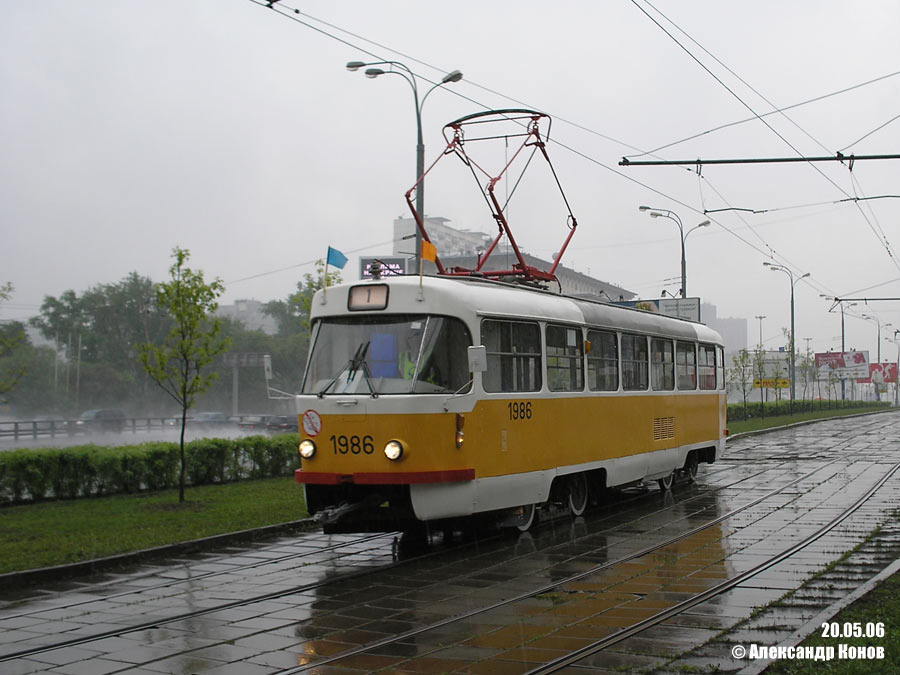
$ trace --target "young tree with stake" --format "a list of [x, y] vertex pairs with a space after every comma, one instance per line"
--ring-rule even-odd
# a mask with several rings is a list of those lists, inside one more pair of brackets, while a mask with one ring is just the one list
[[188, 250], [175, 247], [172, 254], [174, 261], [170, 269], [170, 281], [159, 284], [156, 288], [156, 302], [158, 307], [168, 312], [173, 320], [172, 327], [160, 346], [149, 343], [140, 345], [140, 361], [150, 377], [172, 398], [179, 404], [181, 412], [179, 502], [184, 502], [185, 474], [186, 465], [184, 441], [187, 412], [200, 394], [204, 393], [217, 378], [217, 372], [204, 373], [204, 369], [211, 364], [215, 357], [229, 348], [229, 340], [221, 336], [221, 323], [211, 315], [218, 307], [217, 299], [224, 293], [224, 286], [219, 278], [207, 284], [204, 280], [202, 271], [194, 271], [186, 266], [190, 254]]

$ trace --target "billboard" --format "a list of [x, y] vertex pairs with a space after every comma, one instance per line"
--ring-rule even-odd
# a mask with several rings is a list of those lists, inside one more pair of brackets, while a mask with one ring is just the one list
[[815, 359], [819, 380], [828, 380], [831, 376], [840, 379], [857, 379], [869, 377], [869, 351], [847, 351], [845, 352], [837, 352], [815, 353]]
[[650, 312], [698, 322], [700, 321], [700, 297], [695, 298], [665, 298], [630, 301], [617, 301], [612, 304], [630, 307]]
[[897, 382], [897, 363], [873, 363], [869, 365], [869, 376], [864, 379], [857, 379], [857, 383], [869, 384], [874, 382], [877, 385]]

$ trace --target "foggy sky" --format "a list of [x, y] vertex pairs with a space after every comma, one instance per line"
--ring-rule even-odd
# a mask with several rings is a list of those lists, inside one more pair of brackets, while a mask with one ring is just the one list
[[[174, 245], [191, 249], [193, 266], [226, 282], [225, 304], [240, 298], [283, 299], [331, 244], [349, 255], [344, 278], [355, 279], [357, 255], [390, 254], [393, 218], [409, 215], [403, 195], [415, 179], [415, 118], [410, 87], [394, 75], [371, 80], [343, 68], [347, 61], [401, 60], [431, 82], [458, 68], [465, 79], [432, 92], [422, 110], [427, 163], [438, 156], [443, 124], [480, 109], [531, 106], [553, 115], [550, 153], [579, 226], [563, 264], [649, 297], [679, 288], [680, 246], [675, 223], [638, 212], [639, 204], [674, 210], [688, 229], [708, 217], [714, 222], [687, 239], [689, 292], [717, 306], [719, 316], [748, 317], [750, 344], [757, 342], [760, 314], [767, 349], [784, 345], [781, 329], [789, 326], [789, 279], [762, 266], [768, 260], [811, 275], [796, 285], [797, 348], [819, 351], [840, 347], [840, 315], [821, 296], [900, 297], [899, 199], [851, 200], [900, 193], [898, 161], [815, 164], [684, 167], [619, 167], [618, 160], [724, 125], [822, 96], [900, 71], [896, 39], [900, 8], [896, 2], [741, 3], [608, 0], [604, 2], [427, 3], [413, 2], [348, 3], [283, 1], [294, 17], [352, 44], [339, 41], [248, 0], [49, 1], [4, 4], [0, 8], [0, 188], [0, 282], [12, 281], [16, 294], [0, 308], [0, 320], [23, 320], [37, 311], [44, 296], [118, 281], [132, 271], [163, 281]], [[899, 113], [900, 75], [812, 103], [700, 136], [656, 153], [666, 159], [888, 154], [900, 151], [900, 120], [868, 135]], [[494, 232], [491, 216], [467, 177], [444, 163], [427, 185], [426, 211], [460, 228]], [[564, 211], [536, 190], [511, 201], [510, 220], [524, 250], [546, 258], [559, 248], [566, 234]], [[900, 329], [899, 303], [874, 301], [848, 310], [846, 346], [876, 352], [876, 327], [861, 312]], [[727, 211], [704, 216], [703, 211], [731, 207], [767, 212]], [[896, 359], [896, 347], [883, 342], [882, 357]]]

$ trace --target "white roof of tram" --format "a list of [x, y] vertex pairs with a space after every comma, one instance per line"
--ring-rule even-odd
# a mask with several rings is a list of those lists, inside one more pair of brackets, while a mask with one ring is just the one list
[[[722, 344], [719, 334], [703, 324], [604, 302], [566, 296], [549, 290], [541, 290], [515, 284], [474, 277], [430, 276], [420, 277], [409, 275], [343, 284], [318, 291], [313, 300], [311, 318], [365, 314], [436, 314], [458, 316], [468, 320], [478, 317], [489, 317], [585, 324], [589, 326]], [[387, 308], [380, 310], [352, 311], [348, 308], [348, 298], [351, 287], [385, 284], [389, 289]]]

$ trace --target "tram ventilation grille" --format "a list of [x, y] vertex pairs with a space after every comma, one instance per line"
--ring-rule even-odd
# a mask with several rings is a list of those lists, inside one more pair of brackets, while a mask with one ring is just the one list
[[663, 418], [655, 418], [653, 422], [653, 436], [654, 440], [672, 439], [675, 435], [674, 417], [667, 417]]

